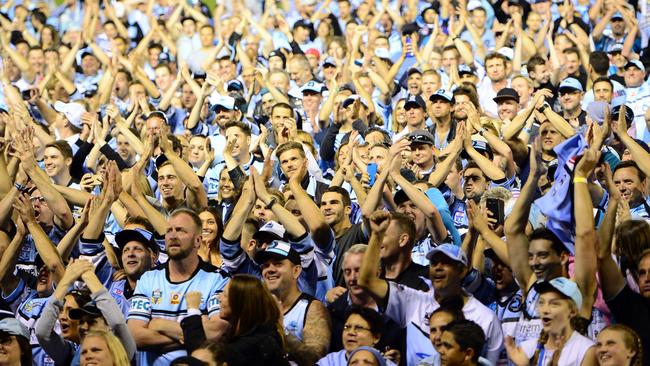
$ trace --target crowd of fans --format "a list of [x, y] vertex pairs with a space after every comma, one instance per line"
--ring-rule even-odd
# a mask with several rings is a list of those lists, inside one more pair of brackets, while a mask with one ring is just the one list
[[394, 365], [650, 366], [650, 82], [645, 80], [650, 61], [650, 3], [618, 0], [238, 0], [218, 2], [213, 9], [197, 0], [71, 0], [55, 1], [5, 0], [0, 5], [0, 366]]

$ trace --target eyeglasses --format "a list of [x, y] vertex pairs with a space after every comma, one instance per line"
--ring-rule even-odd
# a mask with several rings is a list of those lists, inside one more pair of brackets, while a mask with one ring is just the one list
[[38, 196], [36, 197], [30, 197], [30, 202], [33, 203], [37, 201], [42, 204], [47, 202], [43, 196]]
[[365, 327], [358, 325], [352, 325], [346, 324], [345, 326], [344, 324], [343, 330], [347, 332], [353, 331], [354, 333], [358, 333], [364, 331], [370, 331], [370, 328]]

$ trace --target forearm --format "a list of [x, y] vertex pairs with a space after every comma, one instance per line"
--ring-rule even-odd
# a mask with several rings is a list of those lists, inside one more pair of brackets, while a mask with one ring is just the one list
[[95, 240], [100, 238], [104, 230], [104, 225], [108, 216], [112, 202], [107, 201], [105, 197], [98, 210], [94, 212], [89, 218], [88, 224], [83, 234], [83, 239]]
[[41, 227], [35, 220], [31, 220], [25, 223], [28, 230], [31, 234], [38, 253], [49, 270], [55, 273], [55, 279], [57, 283], [63, 274], [64, 268], [62, 260], [55, 246]]
[[362, 207], [361, 207], [364, 218], [370, 217], [370, 216], [378, 207], [381, 201], [383, 189], [388, 177], [389, 171], [389, 167], [384, 167], [383, 171], [377, 178], [374, 184], [370, 190]]
[[12, 205], [18, 194], [18, 190], [14, 187], [12, 187], [7, 194], [3, 196], [2, 200], [0, 200], [0, 227], [4, 227], [8, 222], [11, 218], [13, 210], [13, 206]]
[[476, 163], [481, 169], [488, 178], [493, 181], [502, 180], [505, 178], [505, 173], [496, 165], [492, 161], [481, 154], [476, 150], [472, 147], [467, 147], [466, 150], [468, 154]]
[[225, 226], [223, 234], [223, 238], [230, 241], [235, 241], [241, 236], [242, 230], [245, 220], [244, 218], [248, 216], [252, 209], [256, 198], [249, 196], [245, 197], [242, 195], [236, 204], [230, 217], [241, 218], [243, 219], [229, 220]]
[[152, 349], [158, 349], [176, 345], [179, 343], [174, 339], [157, 331], [149, 329], [145, 326], [133, 326], [131, 321], [128, 322], [129, 329], [139, 349], [143, 350]]
[[73, 223], [73, 219], [71, 210], [67, 203], [61, 194], [55, 189], [53, 184], [49, 180], [45, 173], [37, 167], [31, 167], [26, 169], [27, 173], [41, 193], [55, 215], [61, 222], [63, 229], [68, 229]]
[[167, 224], [167, 220], [163, 214], [161, 213], [151, 205], [144, 195], [140, 194], [135, 197], [136, 201], [151, 223], [156, 231], [160, 235], [165, 235], [168, 226]]
[[84, 230], [87, 225], [81, 221], [79, 221], [68, 231], [58, 244], [56, 248], [63, 262], [67, 262], [70, 256], [72, 251], [77, 243], [79, 238], [81, 234]]

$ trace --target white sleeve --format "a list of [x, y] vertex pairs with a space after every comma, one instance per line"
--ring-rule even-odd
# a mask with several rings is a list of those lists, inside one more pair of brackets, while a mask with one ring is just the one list
[[496, 315], [497, 314], [492, 313], [492, 321], [489, 326], [486, 336], [488, 341], [487, 348], [486, 358], [494, 364], [496, 365], [502, 351], [504, 347], [504, 337], [502, 328], [501, 324]]
[[385, 314], [402, 327], [406, 327], [410, 319], [416, 312], [419, 306], [427, 302], [431, 296], [429, 293], [418, 291], [391, 281], [387, 281], [388, 285], [387, 304]]

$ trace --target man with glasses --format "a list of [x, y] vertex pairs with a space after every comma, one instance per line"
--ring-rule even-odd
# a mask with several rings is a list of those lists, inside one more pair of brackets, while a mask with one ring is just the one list
[[584, 90], [579, 80], [572, 77], [570, 77], [563, 80], [558, 88], [560, 100], [560, 104], [562, 109], [562, 117], [571, 124], [572, 127], [576, 130], [582, 126], [586, 125], [586, 121], [587, 113], [582, 108], [582, 99], [584, 95]]
[[434, 136], [426, 130], [417, 130], [408, 134], [407, 138], [410, 142], [411, 150], [411, 158], [413, 162], [417, 167], [423, 179], [427, 179], [433, 170], [435, 165], [434, 158]]

